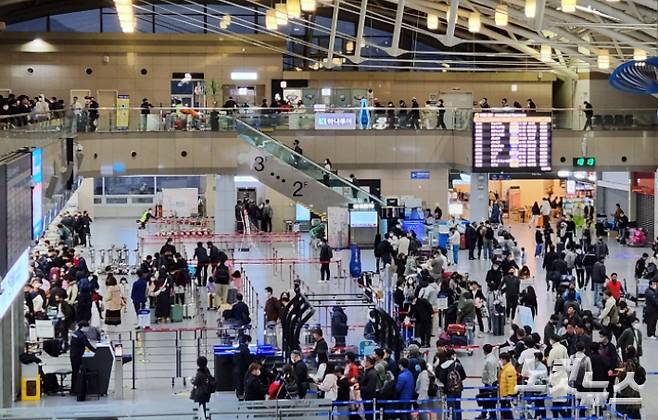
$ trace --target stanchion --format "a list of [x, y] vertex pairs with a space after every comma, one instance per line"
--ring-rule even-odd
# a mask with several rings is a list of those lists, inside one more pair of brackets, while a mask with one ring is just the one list
[[136, 390], [136, 380], [135, 376], [136, 370], [136, 363], [137, 361], [135, 353], [136, 349], [136, 344], [135, 346], [136, 339], [132, 341], [132, 352], [133, 360], [131, 364], [132, 376], [132, 390]]

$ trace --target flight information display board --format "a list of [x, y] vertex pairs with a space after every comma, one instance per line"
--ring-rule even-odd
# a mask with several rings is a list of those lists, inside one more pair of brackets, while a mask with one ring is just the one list
[[526, 172], [551, 171], [552, 123], [550, 114], [542, 113], [488, 112], [490, 113], [475, 113], [473, 119], [473, 172]]

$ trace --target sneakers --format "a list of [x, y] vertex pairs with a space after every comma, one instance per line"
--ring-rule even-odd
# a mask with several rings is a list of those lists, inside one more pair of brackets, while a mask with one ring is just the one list
[[649, 338], [647, 339], [653, 340], [657, 340], [658, 338], [655, 336], [650, 336], [646, 338]]

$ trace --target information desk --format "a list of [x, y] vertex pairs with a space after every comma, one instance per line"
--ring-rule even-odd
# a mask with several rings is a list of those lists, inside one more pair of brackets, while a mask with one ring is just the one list
[[107, 395], [114, 359], [114, 353], [109, 343], [97, 343], [93, 345], [97, 348], [95, 353], [90, 351], [86, 352], [83, 356], [81, 367], [89, 370], [98, 372], [99, 383], [98, 384], [98, 390], [100, 395]]
[[473, 119], [473, 172], [535, 172], [551, 170], [552, 126], [551, 114], [545, 113], [505, 112], [491, 112], [487, 113], [475, 113]]
[[[216, 382], [216, 391], [235, 391], [234, 378], [234, 356], [239, 348], [228, 345], [216, 345], [213, 347], [214, 357], [214, 374]], [[259, 345], [251, 344], [249, 347], [253, 360], [265, 361], [265, 365], [269, 370], [273, 367], [276, 360], [280, 357], [272, 345]]]

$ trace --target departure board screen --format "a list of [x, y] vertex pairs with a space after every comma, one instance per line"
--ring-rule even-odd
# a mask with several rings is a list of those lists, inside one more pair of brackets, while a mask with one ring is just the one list
[[551, 171], [551, 146], [552, 142], [551, 123], [551, 114], [545, 113], [489, 112], [491, 113], [475, 113], [473, 121], [473, 172], [522, 172]]

